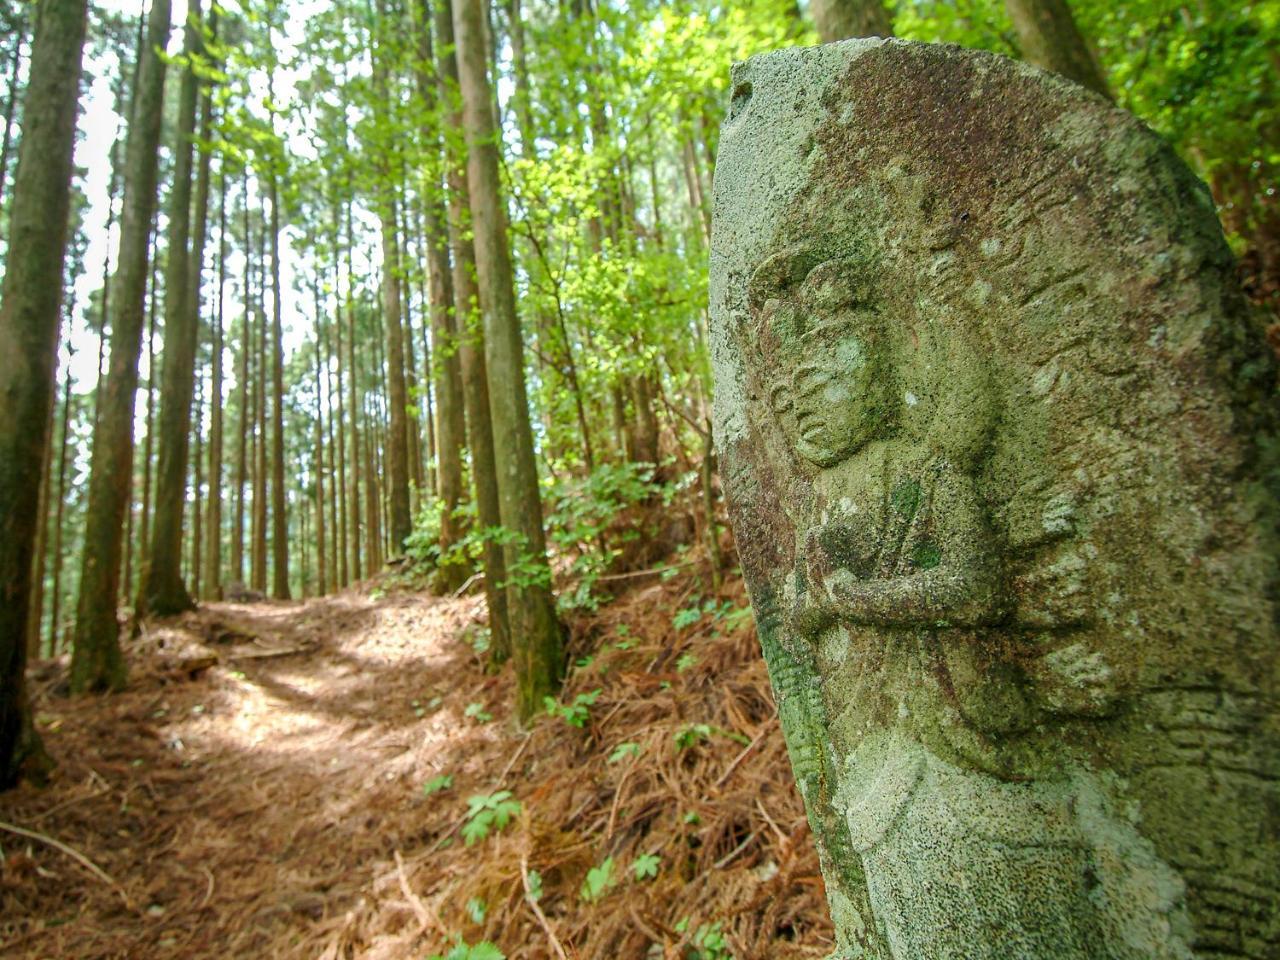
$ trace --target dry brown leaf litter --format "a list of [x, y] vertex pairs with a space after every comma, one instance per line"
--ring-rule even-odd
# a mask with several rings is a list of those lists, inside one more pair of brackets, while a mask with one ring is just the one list
[[[601, 689], [584, 729], [547, 716], [522, 733], [510, 723], [510, 670], [491, 677], [463, 636], [482, 613], [481, 601], [402, 594], [374, 601], [356, 593], [292, 604], [208, 604], [197, 613], [151, 626], [129, 651], [133, 675], [129, 692], [105, 698], [69, 699], [57, 694], [65, 667], [46, 663], [34, 675], [38, 721], [60, 765], [53, 786], [0, 795], [0, 819], [67, 844], [118, 883], [119, 890], [45, 842], [0, 832], [0, 955], [18, 958], [424, 958], [446, 949], [454, 936], [495, 942], [511, 960], [640, 958], [721, 959], [692, 945], [698, 930], [714, 923], [738, 960], [824, 957], [832, 948], [821, 883], [752, 628], [706, 617], [681, 631], [671, 625], [676, 612], [702, 599], [696, 579], [683, 574], [672, 582], [651, 582], [572, 624], [571, 658], [592, 660], [571, 672], [562, 701]], [[461, 840], [467, 797], [510, 789], [523, 808], [511, 825], [470, 847]], [[612, 857], [614, 883], [592, 904], [580, 895], [587, 872]], [[645, 853], [661, 858], [656, 878], [636, 880], [632, 866]], [[740, 581], [730, 581], [718, 600], [746, 604]], [[422, 785], [447, 774], [452, 786], [427, 797]]]

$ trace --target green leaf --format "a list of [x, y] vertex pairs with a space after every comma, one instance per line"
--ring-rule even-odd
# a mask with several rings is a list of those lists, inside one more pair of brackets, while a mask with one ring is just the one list
[[424, 796], [429, 796], [435, 793], [446, 790], [452, 787], [453, 781], [452, 775], [446, 774], [434, 776], [423, 784], [422, 791]]
[[638, 757], [642, 751], [638, 743], [631, 742], [625, 742], [616, 746], [607, 759], [608, 764], [614, 764], [619, 762], [628, 757]]
[[589, 903], [595, 903], [615, 882], [613, 877], [614, 861], [612, 857], [608, 857], [599, 865], [589, 870], [580, 891], [580, 898]]
[[636, 858], [632, 866], [634, 876], [637, 881], [656, 877], [662, 859], [657, 854], [645, 853]]

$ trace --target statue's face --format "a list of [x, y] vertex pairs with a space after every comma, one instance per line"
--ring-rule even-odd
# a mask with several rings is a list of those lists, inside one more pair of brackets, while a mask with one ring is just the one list
[[797, 454], [822, 469], [837, 464], [863, 448], [883, 427], [885, 415], [883, 372], [867, 333], [877, 327], [875, 312], [865, 304], [854, 301], [836, 272], [840, 264], [827, 264], [815, 269], [798, 289], [794, 298], [769, 300], [763, 305], [761, 321], [770, 331], [776, 346], [772, 368], [766, 371], [771, 405]]

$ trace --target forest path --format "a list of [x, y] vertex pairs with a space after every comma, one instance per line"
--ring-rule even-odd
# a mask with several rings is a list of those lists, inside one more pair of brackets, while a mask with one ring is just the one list
[[484, 703], [495, 684], [459, 633], [482, 612], [479, 600], [400, 595], [375, 600], [351, 593], [290, 603], [206, 604], [196, 613], [150, 625], [130, 647], [131, 689], [117, 696], [68, 699], [52, 692], [66, 672], [52, 663], [37, 671], [34, 690], [39, 725], [59, 765], [51, 788], [22, 788], [0, 798], [0, 820], [43, 833], [78, 850], [118, 883], [115, 889], [48, 845], [0, 831], [0, 955], [7, 957], [108, 958], [317, 956], [368, 885], [396, 881], [396, 856], [449, 829], [457, 808], [423, 796], [422, 784], [445, 769], [458, 776], [511, 742], [503, 724], [478, 725], [464, 716], [467, 703]]

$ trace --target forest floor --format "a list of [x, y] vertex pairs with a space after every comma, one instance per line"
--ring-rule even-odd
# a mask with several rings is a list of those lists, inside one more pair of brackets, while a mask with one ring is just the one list
[[59, 766], [50, 787], [25, 786], [0, 798], [0, 955], [9, 958], [402, 958], [495, 956], [457, 946], [490, 941], [512, 960], [646, 958], [769, 960], [826, 956], [832, 946], [820, 878], [739, 580], [704, 598], [695, 578], [628, 580], [625, 595], [570, 624], [571, 670], [561, 702], [580, 709], [540, 717], [524, 731], [513, 723], [511, 668], [491, 676], [473, 645], [483, 601], [378, 589], [292, 603], [206, 604], [196, 613], [148, 625], [128, 647], [132, 677], [128, 692], [101, 698], [66, 698], [64, 659], [37, 664], [32, 683], [38, 725]]

